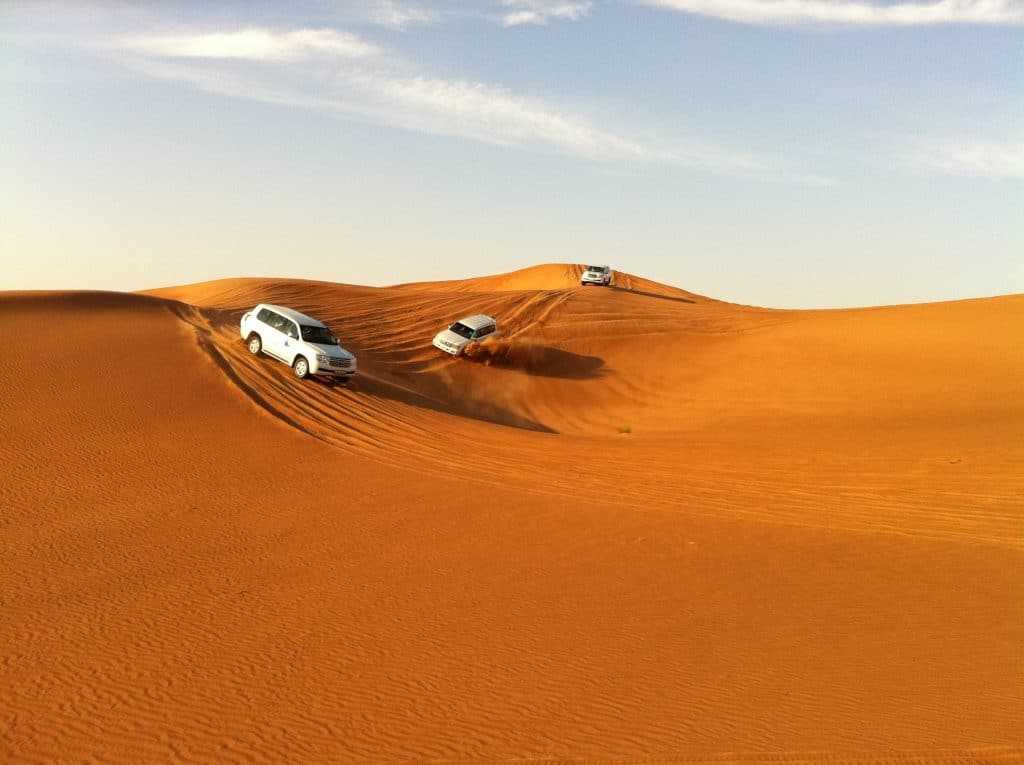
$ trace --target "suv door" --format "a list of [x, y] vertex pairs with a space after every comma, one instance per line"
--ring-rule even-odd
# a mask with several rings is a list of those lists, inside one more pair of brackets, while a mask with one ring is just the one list
[[276, 313], [268, 310], [266, 316], [263, 320], [265, 326], [265, 330], [263, 334], [263, 347], [266, 352], [284, 361], [286, 348], [284, 347], [285, 337], [282, 328], [287, 320], [283, 317]]
[[[280, 355], [285, 362], [291, 365], [300, 348], [299, 331], [297, 324], [293, 321], [282, 317], [282, 324], [281, 328], [282, 340], [282, 351]], [[312, 362], [310, 358], [306, 360]]]

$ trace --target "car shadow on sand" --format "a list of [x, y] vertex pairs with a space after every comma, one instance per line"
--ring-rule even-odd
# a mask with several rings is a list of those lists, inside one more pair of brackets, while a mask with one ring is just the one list
[[405, 404], [441, 413], [535, 432], [552, 433], [558, 432], [543, 424], [518, 414], [491, 402], [464, 398], [440, 400], [372, 375], [362, 375], [359, 380], [352, 383], [352, 388], [363, 392], [401, 402]]
[[693, 299], [681, 296], [664, 295], [648, 291], [614, 285], [609, 285], [608, 289], [616, 291], [629, 293], [662, 300], [692, 304], [697, 303]]
[[513, 340], [498, 340], [492, 343], [482, 343], [468, 347], [463, 355], [463, 360], [486, 366], [517, 370], [529, 375], [561, 379], [595, 379], [606, 375], [605, 362], [601, 357], [579, 354], [552, 346], [526, 341]]

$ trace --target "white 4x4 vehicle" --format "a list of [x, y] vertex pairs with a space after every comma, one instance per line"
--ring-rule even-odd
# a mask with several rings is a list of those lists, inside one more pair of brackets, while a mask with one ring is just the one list
[[291, 309], [269, 304], [260, 304], [242, 316], [240, 324], [240, 333], [252, 354], [257, 355], [263, 352], [291, 366], [296, 377], [302, 379], [312, 374], [347, 380], [356, 374], [357, 364], [354, 355], [341, 347], [338, 340], [322, 322]]
[[496, 331], [496, 319], [486, 315], [480, 314], [464, 318], [452, 324], [449, 328], [438, 333], [433, 340], [433, 346], [454, 356], [460, 355], [471, 342], [493, 335]]
[[592, 284], [603, 286], [610, 286], [612, 281], [612, 271], [608, 265], [587, 265], [581, 276], [581, 284], [584, 286]]

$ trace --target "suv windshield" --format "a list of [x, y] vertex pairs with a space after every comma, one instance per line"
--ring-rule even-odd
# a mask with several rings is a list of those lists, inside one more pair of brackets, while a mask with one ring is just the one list
[[449, 329], [453, 332], [464, 338], [469, 339], [472, 337], [473, 331], [471, 328], [459, 322], [455, 322]]
[[338, 340], [326, 327], [307, 326], [301, 326], [302, 339], [307, 342], [316, 344], [329, 345], [338, 345]]
[[604, 271], [604, 267], [602, 266], [587, 266], [587, 270], [590, 271], [599, 272], [603, 273]]

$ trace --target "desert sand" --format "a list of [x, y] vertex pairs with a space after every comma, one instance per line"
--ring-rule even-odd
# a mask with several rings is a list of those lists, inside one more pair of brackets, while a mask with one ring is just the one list
[[[137, 293], [0, 293], [0, 562], [0, 761], [279, 762], [430, 760], [1009, 762], [1024, 759], [1024, 296], [849, 310], [771, 310], [725, 303], [620, 272], [611, 289], [578, 287], [578, 266], [547, 265], [499, 276], [378, 288], [284, 279], [236, 279]], [[359, 358], [361, 375], [350, 387], [296, 380], [282, 363], [249, 355], [236, 330], [240, 314], [262, 300], [291, 306], [325, 320]], [[475, 311], [496, 315], [504, 335], [465, 359], [450, 359], [429, 346], [435, 331]]]

